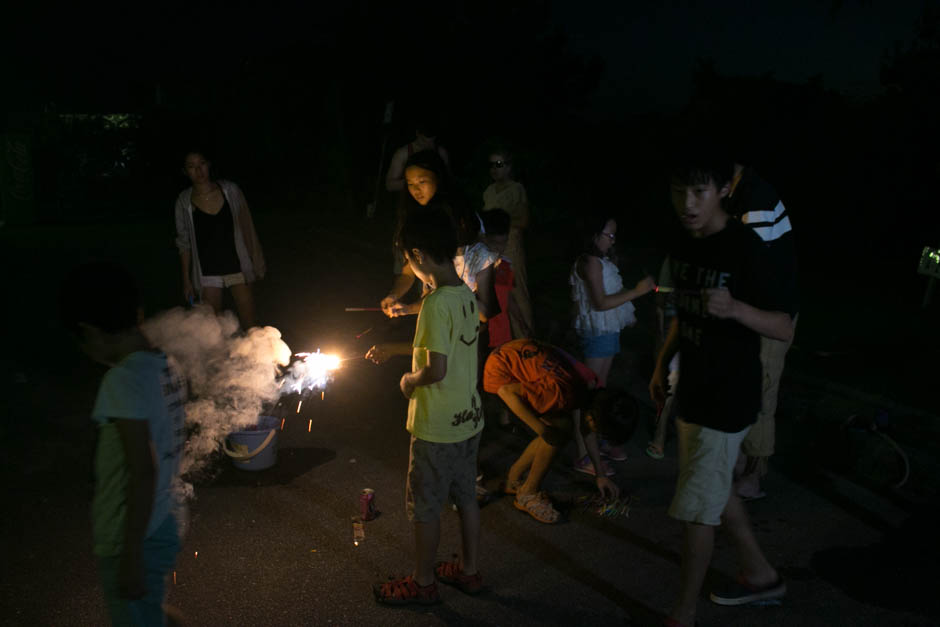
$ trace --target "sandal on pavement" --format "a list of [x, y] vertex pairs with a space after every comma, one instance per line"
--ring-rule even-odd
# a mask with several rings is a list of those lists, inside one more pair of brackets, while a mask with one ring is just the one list
[[517, 493], [514, 502], [514, 506], [521, 511], [525, 511], [538, 521], [543, 523], [550, 524], [556, 523], [560, 517], [560, 513], [552, 506], [551, 502], [544, 493], [540, 493], [524, 495]]
[[653, 443], [649, 443], [644, 452], [650, 457], [656, 460], [660, 460], [664, 458], [664, 454], [663, 449]]
[[779, 605], [786, 594], [786, 585], [783, 579], [778, 575], [777, 579], [770, 584], [758, 587], [747, 582], [742, 576], [738, 577], [738, 582], [720, 593], [712, 592], [709, 597], [714, 604], [729, 606], [752, 605]]
[[476, 594], [480, 592], [483, 587], [481, 574], [478, 572], [472, 575], [464, 574], [460, 565], [457, 560], [445, 562], [438, 562], [435, 568], [435, 572], [439, 581], [445, 584], [455, 586], [463, 592], [467, 594]]
[[411, 604], [430, 605], [436, 604], [441, 602], [436, 582], [426, 586], [419, 586], [412, 575], [406, 577], [379, 583], [373, 585], [373, 592], [377, 602], [389, 605], [407, 605]]

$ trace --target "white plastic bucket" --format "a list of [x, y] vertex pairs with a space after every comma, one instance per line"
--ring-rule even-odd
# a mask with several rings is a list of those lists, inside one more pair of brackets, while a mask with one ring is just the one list
[[277, 460], [277, 437], [279, 421], [276, 417], [268, 416], [259, 416], [257, 428], [232, 432], [223, 444], [223, 450], [232, 460], [234, 466], [240, 469], [252, 471], [264, 470], [274, 465]]

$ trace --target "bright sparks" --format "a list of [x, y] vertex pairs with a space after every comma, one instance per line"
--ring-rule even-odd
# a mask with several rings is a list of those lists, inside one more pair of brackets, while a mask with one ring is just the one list
[[298, 393], [302, 394], [315, 389], [323, 390], [333, 376], [332, 372], [340, 367], [341, 359], [336, 355], [322, 353], [318, 351], [314, 353], [297, 353], [296, 356], [301, 358], [293, 362], [287, 370], [286, 376], [282, 380], [282, 393]]

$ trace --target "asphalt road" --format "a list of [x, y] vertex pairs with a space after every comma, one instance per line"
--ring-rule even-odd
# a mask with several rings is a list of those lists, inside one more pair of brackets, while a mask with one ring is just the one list
[[[668, 444], [666, 460], [655, 461], [642, 454], [648, 435], [642, 427], [627, 445], [629, 460], [614, 463], [618, 485], [634, 500], [628, 517], [607, 519], [569, 507], [561, 524], [545, 525], [514, 509], [508, 497], [495, 500], [482, 510], [481, 568], [487, 589], [475, 598], [442, 585], [442, 605], [412, 609], [380, 607], [374, 602], [369, 585], [412, 568], [413, 536], [404, 513], [404, 485], [409, 437], [404, 428], [405, 406], [396, 382], [409, 363], [403, 359], [378, 366], [357, 359], [345, 363], [324, 396], [304, 402], [299, 415], [291, 411], [279, 439], [279, 463], [264, 472], [239, 471], [219, 459], [216, 476], [197, 482], [188, 530], [169, 591], [169, 603], [194, 625], [658, 625], [675, 594], [678, 578], [680, 525], [665, 515], [675, 482], [675, 443]], [[698, 613], [700, 625], [937, 625], [937, 603], [903, 588], [918, 557], [907, 555], [892, 562], [880, 548], [891, 542], [910, 515], [885, 499], [838, 477], [800, 472], [801, 452], [793, 448], [779, 452], [765, 486], [769, 496], [748, 505], [759, 542], [788, 581], [789, 595], [780, 607], [723, 608], [707, 601], [707, 590], [735, 576], [734, 554], [721, 533]], [[98, 373], [85, 363], [64, 374], [29, 372], [27, 382], [12, 391], [12, 405], [48, 415], [44, 424], [5, 431], [20, 447], [3, 466], [7, 495], [2, 525], [5, 573], [0, 582], [4, 624], [93, 625], [106, 623], [90, 548], [88, 514], [92, 484], [89, 459], [93, 435], [86, 421]], [[266, 246], [272, 271], [258, 292], [262, 318], [282, 331], [292, 350], [330, 349], [351, 356], [363, 353], [375, 338], [408, 335], [408, 326], [390, 324], [374, 313], [344, 314], [343, 306], [373, 306], [387, 287], [390, 263], [382, 247], [358, 239], [356, 228], [320, 227], [312, 219], [279, 233], [279, 246]], [[526, 441], [487, 425], [480, 454], [488, 484], [494, 488]], [[569, 447], [549, 475], [545, 488], [562, 503], [592, 492], [592, 479], [569, 470], [573, 452]], [[357, 514], [359, 490], [374, 488], [381, 516], [365, 525], [365, 542], [353, 545], [351, 517]], [[444, 511], [439, 556], [448, 557], [460, 544], [456, 513]], [[642, 398], [643, 384], [624, 357], [613, 375]]]

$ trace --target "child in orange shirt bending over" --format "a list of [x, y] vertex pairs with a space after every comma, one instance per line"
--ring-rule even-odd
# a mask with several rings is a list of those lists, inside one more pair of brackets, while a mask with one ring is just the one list
[[[537, 434], [510, 469], [507, 477], [506, 492], [515, 495], [514, 506], [544, 523], [556, 523], [560, 514], [540, 488], [551, 462], [573, 433], [573, 414], [584, 412], [583, 429], [596, 432], [605, 423], [617, 400], [617, 395], [597, 388], [597, 377], [592, 371], [559, 348], [536, 340], [520, 339], [501, 344], [488, 358], [484, 370], [484, 390], [498, 395], [515, 415]], [[605, 497], [616, 498], [619, 494], [618, 486], [601, 472], [596, 472], [597, 487]], [[600, 455], [595, 438], [586, 438], [589, 456], [596, 469], [600, 470]]]

